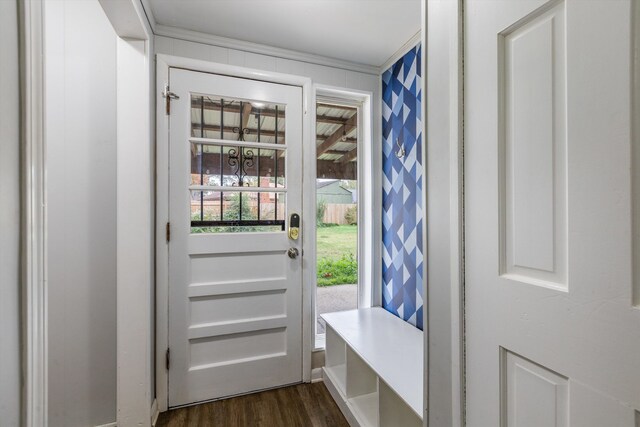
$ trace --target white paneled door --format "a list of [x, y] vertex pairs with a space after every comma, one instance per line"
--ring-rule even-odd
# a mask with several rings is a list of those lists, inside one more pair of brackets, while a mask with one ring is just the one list
[[632, 200], [640, 193], [631, 187], [632, 0], [465, 0], [465, 192], [466, 416], [469, 427], [638, 426], [640, 403], [640, 309], [637, 305], [639, 284], [634, 281]]
[[302, 381], [302, 279], [301, 258], [302, 236], [289, 232], [298, 220], [291, 218], [301, 214], [302, 154], [302, 88], [177, 69], [170, 69], [170, 89], [178, 98], [171, 101], [169, 164], [169, 208], [170, 228], [169, 263], [169, 406], [174, 407]]

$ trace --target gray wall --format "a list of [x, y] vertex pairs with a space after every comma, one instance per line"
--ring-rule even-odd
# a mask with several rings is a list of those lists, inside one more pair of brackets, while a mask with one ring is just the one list
[[116, 35], [97, 0], [52, 0], [45, 3], [45, 58], [47, 173], [48, 268], [49, 376], [49, 426], [93, 426], [114, 422], [116, 418], [116, 95]]
[[19, 281], [19, 231], [20, 227], [19, 166], [20, 162], [19, 149], [20, 125], [19, 112], [18, 19], [16, 0], [0, 1], [0, 195], [0, 423], [4, 426], [18, 426], [20, 413], [20, 378]]

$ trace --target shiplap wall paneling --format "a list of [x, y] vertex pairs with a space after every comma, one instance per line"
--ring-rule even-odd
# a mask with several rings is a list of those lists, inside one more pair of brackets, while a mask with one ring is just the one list
[[48, 292], [48, 426], [90, 426], [107, 424], [116, 421], [116, 111], [116, 34], [97, 0], [82, 1], [60, 0], [48, 1], [44, 9], [45, 45], [45, 100], [47, 154]]
[[370, 74], [298, 61], [226, 48], [200, 43], [181, 40], [163, 36], [155, 36], [155, 53], [173, 55], [244, 67], [308, 77], [312, 78], [315, 83], [335, 86], [345, 88], [370, 91], [378, 94], [378, 76]]

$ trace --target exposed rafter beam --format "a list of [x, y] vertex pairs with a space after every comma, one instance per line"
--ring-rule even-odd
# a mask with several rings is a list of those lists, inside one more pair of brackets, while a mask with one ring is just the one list
[[319, 156], [332, 148], [342, 137], [344, 135], [352, 131], [357, 125], [357, 114], [354, 114], [345, 124], [341, 126], [331, 135], [323, 142], [318, 146], [316, 154]]
[[331, 124], [344, 125], [348, 120], [348, 118], [343, 118], [324, 115], [317, 115], [316, 118], [316, 122], [321, 123]]
[[357, 158], [357, 148], [355, 148], [347, 152], [339, 159], [338, 158], [338, 162], [343, 163], [347, 163]]
[[241, 130], [247, 128], [248, 123], [250, 118], [250, 115], [252, 110], [252, 106], [249, 102], [245, 102], [243, 105], [242, 110], [242, 116]]
[[[210, 100], [205, 99], [203, 107], [205, 110], [212, 111], [220, 111], [220, 104], [214, 102]], [[240, 113], [240, 107], [239, 103], [230, 105], [226, 105], [226, 101], [224, 108], [225, 112], [229, 112]], [[259, 110], [261, 115], [271, 117], [275, 117], [275, 109], [263, 108]], [[200, 99], [196, 97], [192, 99], [192, 108], [200, 108]], [[285, 117], [285, 111], [278, 111], [278, 117]], [[251, 107], [251, 102], [243, 102], [243, 106], [250, 105]]]
[[349, 151], [332, 150], [329, 150], [323, 154], [332, 155], [338, 155], [342, 156], [349, 152]]
[[[325, 115], [319, 115], [315, 117], [317, 122], [322, 123], [341, 125], [345, 124], [348, 120], [348, 118], [337, 117]], [[205, 100], [203, 108], [209, 111], [220, 111], [220, 105], [213, 102]], [[260, 115], [266, 117], [275, 117], [275, 110], [264, 108], [260, 110]], [[230, 112], [239, 113], [240, 109], [239, 105], [234, 104], [234, 105], [225, 106], [225, 111]], [[200, 109], [199, 99], [194, 97], [192, 100], [192, 108]], [[285, 117], [285, 111], [278, 111], [278, 117]], [[246, 107], [247, 103], [244, 104]], [[331, 108], [336, 108], [335, 106]]]

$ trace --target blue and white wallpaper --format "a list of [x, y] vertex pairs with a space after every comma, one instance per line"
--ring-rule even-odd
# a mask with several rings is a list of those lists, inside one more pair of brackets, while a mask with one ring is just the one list
[[[423, 212], [422, 187], [423, 183], [421, 105], [421, 46], [417, 45], [382, 75], [383, 154], [383, 197], [382, 232], [383, 240], [382, 285], [383, 289], [382, 304], [385, 309], [419, 328], [423, 330], [423, 295], [422, 280], [424, 272], [423, 259], [422, 218]], [[404, 157], [399, 158], [397, 153], [404, 148]]]

